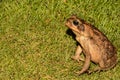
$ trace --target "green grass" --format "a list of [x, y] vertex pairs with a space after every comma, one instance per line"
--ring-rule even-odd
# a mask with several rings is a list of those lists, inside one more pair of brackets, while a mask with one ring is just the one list
[[[120, 62], [120, 0], [65, 0], [52, 0], [0, 0], [0, 80], [116, 80], [120, 79], [120, 66], [119, 68]], [[80, 70], [82, 67], [83, 63], [80, 64], [72, 60], [71, 60], [70, 56], [74, 55], [75, 50], [76, 46], [76, 41], [70, 35], [66, 34], [67, 26], [66, 28], [64, 24], [66, 19], [72, 15], [73, 14], [77, 14], [78, 16], [91, 23], [101, 30], [110, 40], [116, 47], [118, 51], [117, 50], [118, 56], [118, 61], [119, 59], [117, 66], [113, 69], [105, 72], [95, 73], [94, 73], [90, 75], [84, 74], [80, 76], [76, 76], [74, 72]], [[96, 66], [92, 63], [90, 68], [92, 68]]]

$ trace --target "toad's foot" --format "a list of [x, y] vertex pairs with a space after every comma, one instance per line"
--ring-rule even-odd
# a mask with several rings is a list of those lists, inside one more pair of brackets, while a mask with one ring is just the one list
[[78, 62], [83, 61], [85, 60], [79, 56], [71, 56], [72, 59], [78, 61]]
[[76, 75], [80, 76], [80, 75], [84, 73], [80, 71], [77, 71], [76, 73], [75, 71]]
[[101, 68], [100, 67], [96, 67], [95, 69], [91, 71], [92, 70], [87, 70], [87, 73], [90, 74], [94, 72], [100, 73], [99, 72], [101, 71]]

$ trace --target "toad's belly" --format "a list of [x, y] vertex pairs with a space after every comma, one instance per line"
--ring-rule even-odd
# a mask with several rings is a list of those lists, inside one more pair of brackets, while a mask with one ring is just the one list
[[85, 54], [90, 54], [91, 58], [91, 60], [95, 63], [100, 63], [98, 62], [102, 59], [101, 55], [102, 57], [102, 52], [104, 52], [100, 50], [102, 49], [96, 45], [95, 42], [94, 42], [89, 39], [84, 37], [84, 36], [79, 37], [81, 38], [77, 38], [77, 40], [81, 45], [83, 49], [85, 52]]
[[88, 52], [89, 52], [91, 56], [91, 60], [95, 63], [99, 63], [102, 58], [102, 52], [104, 52], [100, 50], [100, 46], [99, 48], [98, 46], [94, 44], [90, 44], [88, 48]]
[[83, 46], [83, 50], [86, 50], [84, 51], [86, 55], [87, 54], [90, 54], [91, 58], [91, 62], [92, 61], [95, 63], [99, 63], [102, 58], [102, 53], [103, 51], [99, 48], [101, 47], [99, 47], [95, 44], [90, 44], [89, 42], [85, 43], [83, 43], [85, 44], [81, 46]]
[[93, 61], [95, 63], [99, 63], [102, 58], [100, 57], [102, 56], [97, 53], [93, 52], [91, 54], [91, 61]]

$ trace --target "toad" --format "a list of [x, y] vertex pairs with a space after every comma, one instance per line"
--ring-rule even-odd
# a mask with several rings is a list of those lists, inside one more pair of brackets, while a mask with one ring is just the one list
[[[79, 61], [84, 61], [84, 63], [83, 67], [80, 71], [76, 72], [76, 73], [80, 75], [86, 72], [90, 73], [92, 72], [99, 71], [108, 70], [114, 67], [117, 63], [117, 53], [116, 49], [108, 39], [102, 32], [92, 25], [88, 23], [74, 15], [67, 19], [67, 21], [65, 23], [66, 26], [73, 31], [73, 32], [76, 36], [76, 39], [79, 44], [77, 47], [75, 54], [75, 56], [72, 56], [72, 59]], [[88, 70], [90, 66], [90, 62], [92, 61], [94, 63], [100, 65], [93, 70], [92, 71]], [[83, 51], [84, 56], [85, 54], [85, 59], [82, 59], [80, 55]]]

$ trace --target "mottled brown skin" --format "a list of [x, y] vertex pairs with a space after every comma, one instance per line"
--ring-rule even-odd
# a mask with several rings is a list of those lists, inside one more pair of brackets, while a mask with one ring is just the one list
[[[84, 64], [82, 69], [78, 72], [76, 73], [80, 75], [81, 74], [85, 72], [89, 72], [90, 73], [96, 71], [107, 70], [113, 68], [117, 63], [117, 53], [115, 48], [105, 35], [100, 31], [92, 25], [77, 17], [73, 15], [74, 16], [72, 16], [68, 19], [67, 20], [65, 24], [65, 25], [73, 31], [76, 36], [76, 40], [78, 41], [80, 45], [79, 44], [76, 50], [75, 56], [72, 56], [72, 59], [79, 61], [84, 61]], [[88, 69], [90, 65], [90, 61], [91, 61], [99, 65], [100, 66], [94, 69], [94, 70], [90, 72], [90, 71]], [[80, 56], [80, 54], [83, 52], [85, 56], [85, 60], [83, 60]]]

